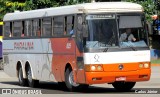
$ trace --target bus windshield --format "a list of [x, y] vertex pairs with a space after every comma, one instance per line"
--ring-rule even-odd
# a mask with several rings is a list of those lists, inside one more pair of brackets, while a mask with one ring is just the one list
[[87, 37], [86, 46], [86, 47], [91, 48], [107, 47], [118, 46], [117, 30], [117, 26], [115, 18], [115, 15], [89, 15], [85, 18], [87, 18], [89, 29], [89, 36]]
[[147, 35], [144, 25], [145, 24], [141, 16], [118, 16], [119, 22], [119, 36], [120, 46], [123, 47], [147, 47]]
[[[124, 16], [120, 15], [116, 17], [114, 14], [112, 15], [89, 15], [86, 17], [88, 25], [88, 32], [89, 32], [88, 36], [86, 40], [86, 47], [89, 48], [113, 48], [118, 47], [118, 46], [122, 48], [137, 47], [147, 47], [148, 45], [147, 40], [147, 36], [146, 32], [144, 28], [144, 21], [142, 21], [141, 16]], [[127, 32], [128, 30], [128, 34]]]

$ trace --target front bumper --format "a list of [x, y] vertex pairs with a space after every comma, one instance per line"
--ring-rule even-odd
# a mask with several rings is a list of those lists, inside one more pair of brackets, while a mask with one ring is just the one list
[[[125, 78], [125, 80], [123, 79], [122, 81], [129, 82], [133, 82], [144, 81], [148, 81], [150, 78], [151, 73], [151, 69], [150, 68], [148, 69], [143, 69], [132, 71], [115, 72], [85, 72], [86, 78], [86, 84], [95, 84], [108, 83], [112, 83], [116, 81], [117, 81], [116, 78], [120, 78], [121, 77]], [[118, 80], [120, 81], [122, 80]]]

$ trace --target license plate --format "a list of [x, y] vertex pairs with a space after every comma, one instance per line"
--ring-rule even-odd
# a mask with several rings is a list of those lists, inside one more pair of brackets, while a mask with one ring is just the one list
[[118, 77], [117, 76], [116, 81], [126, 81], [126, 77]]

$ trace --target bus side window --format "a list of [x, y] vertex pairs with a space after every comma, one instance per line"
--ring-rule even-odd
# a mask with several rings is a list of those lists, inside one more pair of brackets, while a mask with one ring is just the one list
[[32, 21], [30, 20], [26, 20], [25, 23], [24, 32], [24, 36], [33, 36], [31, 35], [32, 31]]
[[5, 22], [4, 25], [4, 37], [11, 37], [12, 35], [12, 22]]
[[43, 21], [42, 25], [43, 31], [43, 36], [51, 36], [52, 34], [52, 27], [51, 26], [52, 18], [44, 18]]
[[21, 36], [21, 32], [22, 22], [20, 21], [15, 21], [13, 24], [13, 37], [20, 37]]
[[83, 29], [82, 25], [83, 19], [82, 15], [77, 15], [76, 22], [77, 22], [77, 26], [76, 39], [78, 47], [80, 51], [83, 51], [83, 34], [82, 29], [83, 31], [82, 27]]
[[67, 35], [67, 16], [65, 16], [64, 21], [64, 35]]
[[74, 32], [73, 29], [74, 31], [74, 16], [67, 16], [67, 35], [71, 35], [72, 34], [73, 36]]
[[24, 34], [24, 21], [22, 21], [22, 26], [21, 31], [22, 29], [21, 37], [22, 37], [26, 36]]
[[52, 36], [54, 36], [54, 18], [52, 18], [52, 23], [51, 28], [52, 26], [51, 30], [52, 28]]
[[41, 30], [39, 26], [40, 24], [40, 20], [39, 19], [35, 19], [34, 21], [33, 19], [33, 27], [32, 25], [33, 29], [32, 28], [33, 32], [32, 30], [32, 36], [41, 36], [40, 30]]
[[54, 17], [54, 23], [53, 28], [54, 32], [53, 30], [54, 34], [53, 32], [54, 36], [60, 36], [64, 35], [64, 17]]

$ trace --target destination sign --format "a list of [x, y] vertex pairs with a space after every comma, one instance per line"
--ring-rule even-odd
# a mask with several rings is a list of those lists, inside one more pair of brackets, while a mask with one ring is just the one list
[[88, 15], [86, 18], [87, 20], [90, 19], [115, 19], [115, 15]]

